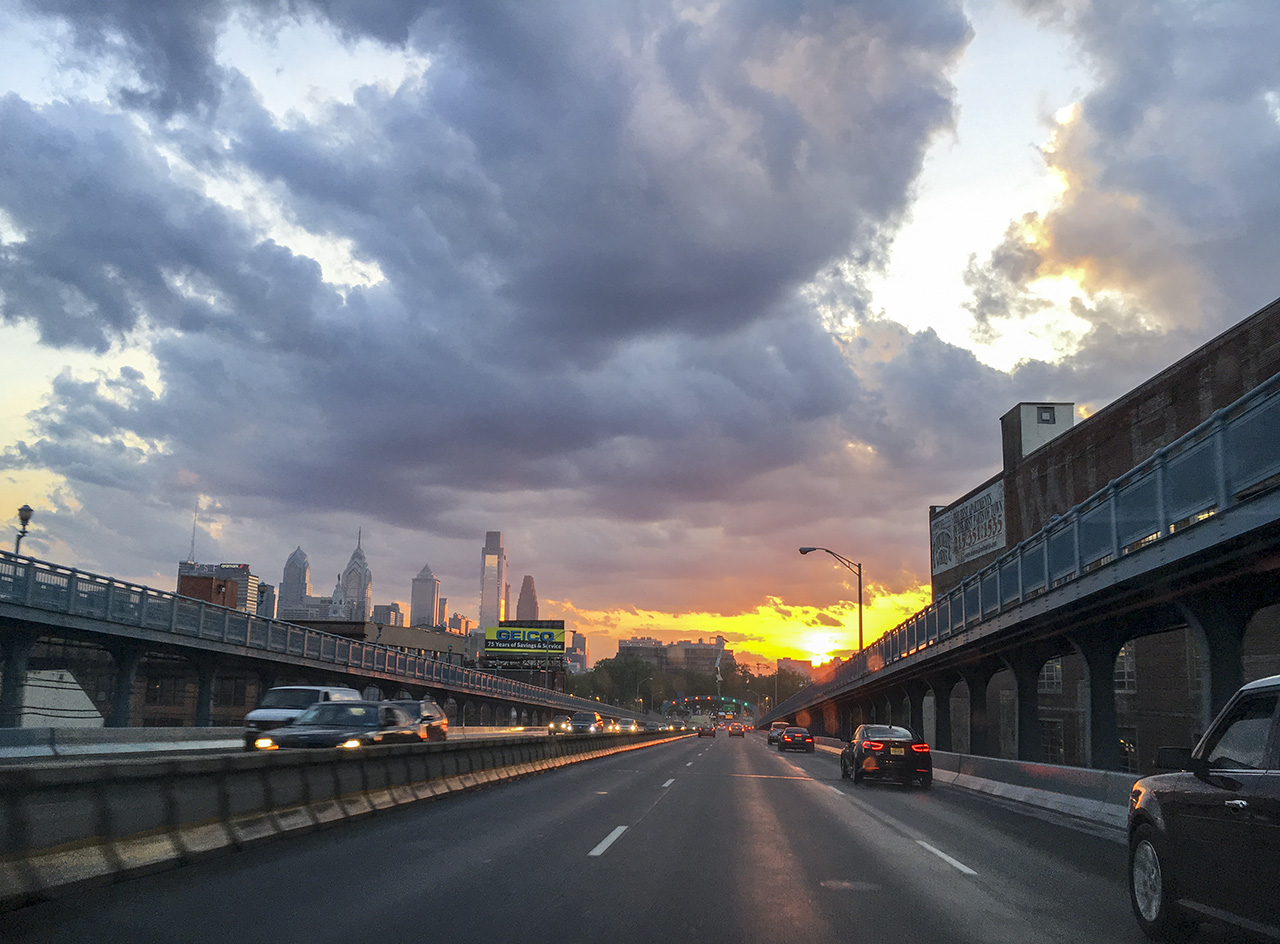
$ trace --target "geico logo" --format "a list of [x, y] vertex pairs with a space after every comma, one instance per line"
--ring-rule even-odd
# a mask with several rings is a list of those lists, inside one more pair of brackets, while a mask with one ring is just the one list
[[527, 629], [498, 629], [496, 633], [496, 639], [504, 641], [549, 642], [555, 642], [555, 635], [553, 631]]

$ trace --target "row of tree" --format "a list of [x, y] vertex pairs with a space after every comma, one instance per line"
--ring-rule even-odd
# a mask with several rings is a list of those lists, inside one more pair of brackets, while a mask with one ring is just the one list
[[810, 684], [810, 680], [799, 673], [784, 669], [779, 673], [755, 674], [745, 665], [734, 665], [718, 685], [713, 675], [689, 671], [667, 672], [633, 656], [620, 656], [598, 661], [591, 671], [570, 677], [569, 684], [571, 694], [619, 707], [638, 708], [642, 702], [645, 709], [653, 711], [664, 703], [689, 698], [719, 695], [753, 705], [760, 704], [762, 714], [768, 705], [775, 705]]

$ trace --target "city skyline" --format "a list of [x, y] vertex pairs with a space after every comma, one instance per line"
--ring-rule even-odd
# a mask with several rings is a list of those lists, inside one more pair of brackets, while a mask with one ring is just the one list
[[[501, 529], [514, 573], [538, 575], [540, 613], [587, 634], [593, 660], [612, 655], [620, 638], [726, 636], [735, 652], [765, 659], [832, 657], [857, 647], [859, 581], [836, 561], [796, 550], [823, 545], [859, 564], [869, 643], [931, 598], [930, 506], [949, 505], [1001, 470], [1001, 417], [1020, 403], [1073, 404], [1077, 424], [1273, 300], [1280, 230], [1280, 76], [1269, 42], [1280, 30], [1280, 5], [1249, 3], [1115, 5], [1098, 0], [924, 0], [911, 6], [833, 2], [703, 4], [554, 0], [530, 17], [524, 5], [428, 4], [169, 4], [124, 0], [110, 5], [15, 3], [0, 11], [0, 346], [9, 354], [0, 417], [0, 509], [35, 508], [22, 551], [62, 565], [164, 588], [190, 545], [193, 505], [200, 559], [247, 562], [269, 582], [294, 547], [340, 563], [362, 527], [378, 603], [405, 605], [427, 559], [454, 611], [480, 616], [475, 547], [488, 529]], [[337, 568], [311, 575], [324, 595]]]

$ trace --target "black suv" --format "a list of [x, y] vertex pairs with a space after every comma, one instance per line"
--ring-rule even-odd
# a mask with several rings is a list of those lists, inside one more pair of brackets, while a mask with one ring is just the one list
[[1157, 767], [1181, 772], [1159, 774], [1138, 780], [1131, 793], [1128, 817], [1130, 898], [1141, 929], [1153, 940], [1168, 940], [1182, 935], [1202, 916], [1280, 940], [1280, 896], [1276, 891], [1276, 866], [1280, 861], [1280, 675], [1245, 684], [1228, 702], [1194, 750], [1163, 747], [1158, 752]]

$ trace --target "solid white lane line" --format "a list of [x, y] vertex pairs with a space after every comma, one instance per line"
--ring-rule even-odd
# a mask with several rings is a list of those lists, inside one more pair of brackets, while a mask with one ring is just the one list
[[594, 848], [587, 854], [591, 857], [599, 857], [629, 828], [625, 826], [618, 826]]
[[668, 787], [674, 783], [674, 778], [668, 780], [662, 785], [664, 788]]
[[950, 856], [934, 847], [923, 840], [916, 840], [918, 844], [955, 868], [965, 874], [970, 875], [977, 875], [976, 871], [972, 869]]

